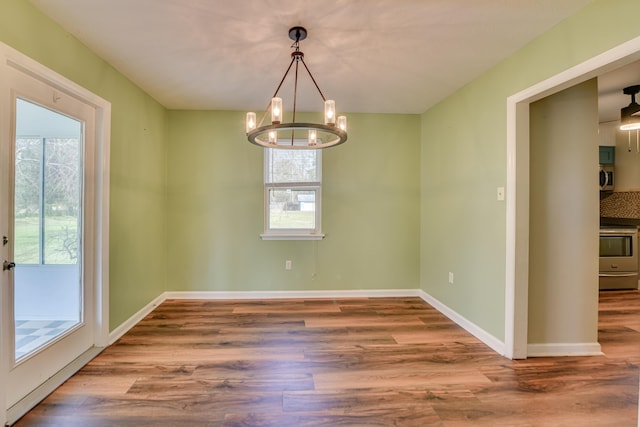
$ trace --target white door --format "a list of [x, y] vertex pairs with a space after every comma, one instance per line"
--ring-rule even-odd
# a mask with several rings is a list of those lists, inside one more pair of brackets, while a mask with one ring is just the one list
[[[95, 351], [95, 343], [103, 341], [96, 317], [100, 310], [96, 271], [97, 265], [96, 206], [100, 204], [95, 192], [96, 184], [95, 130], [96, 110], [94, 106], [18, 67], [5, 67], [3, 71], [2, 111], [10, 129], [3, 129], [0, 163], [0, 259], [1, 310], [3, 371], [0, 375], [7, 413], [17, 406], [14, 417], [21, 414], [47, 394], [33, 393], [73, 362]], [[7, 421], [12, 421], [12, 415], [6, 415]]]

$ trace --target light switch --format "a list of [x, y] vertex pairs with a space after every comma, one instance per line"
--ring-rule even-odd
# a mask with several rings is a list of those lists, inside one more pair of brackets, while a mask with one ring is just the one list
[[505, 188], [503, 187], [498, 187], [497, 190], [497, 200], [500, 201], [504, 201], [505, 199]]

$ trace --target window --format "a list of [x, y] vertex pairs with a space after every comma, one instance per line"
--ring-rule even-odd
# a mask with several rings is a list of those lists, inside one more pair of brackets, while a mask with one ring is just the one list
[[320, 239], [324, 237], [321, 232], [321, 150], [289, 149], [267, 149], [265, 150], [264, 185], [265, 209], [265, 230], [262, 239]]
[[[82, 203], [82, 156], [83, 152], [82, 135], [82, 123], [74, 119], [22, 99], [16, 99], [15, 183], [14, 200], [15, 210], [14, 214], [15, 228], [14, 261], [19, 264], [78, 264]], [[55, 137], [35, 136], [39, 134], [60, 135]]]

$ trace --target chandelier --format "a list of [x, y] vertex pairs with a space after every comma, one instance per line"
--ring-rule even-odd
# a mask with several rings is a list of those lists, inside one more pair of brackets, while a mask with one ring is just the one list
[[[336, 116], [335, 101], [326, 99], [304, 60], [304, 54], [300, 49], [299, 43], [307, 37], [307, 30], [299, 26], [289, 29], [289, 38], [294, 41], [292, 45], [291, 61], [260, 121], [256, 122], [256, 115], [253, 111], [246, 114], [246, 131], [249, 142], [263, 147], [272, 148], [297, 149], [323, 149], [344, 143], [347, 139], [347, 120], [345, 116]], [[324, 123], [308, 123], [296, 122], [296, 111], [299, 63], [303, 65], [324, 103]], [[278, 93], [289, 73], [293, 67], [295, 71], [292, 116], [292, 121], [287, 123], [283, 122], [282, 98], [278, 97]], [[269, 111], [271, 115], [271, 123], [267, 125], [262, 125]]]

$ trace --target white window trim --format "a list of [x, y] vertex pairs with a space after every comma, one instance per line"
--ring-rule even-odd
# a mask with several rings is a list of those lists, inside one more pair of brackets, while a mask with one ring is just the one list
[[[268, 149], [265, 149], [264, 156], [264, 210], [263, 214], [264, 222], [264, 231], [260, 236], [262, 240], [321, 240], [326, 236], [322, 232], [322, 156], [320, 151], [316, 160], [317, 164], [318, 174], [319, 181], [307, 182], [289, 182], [267, 183], [267, 176], [269, 156]], [[308, 229], [270, 229], [269, 218], [270, 220], [269, 203], [269, 191], [275, 188], [281, 188], [295, 190], [312, 190], [316, 192], [315, 222], [316, 226], [314, 230]]]

